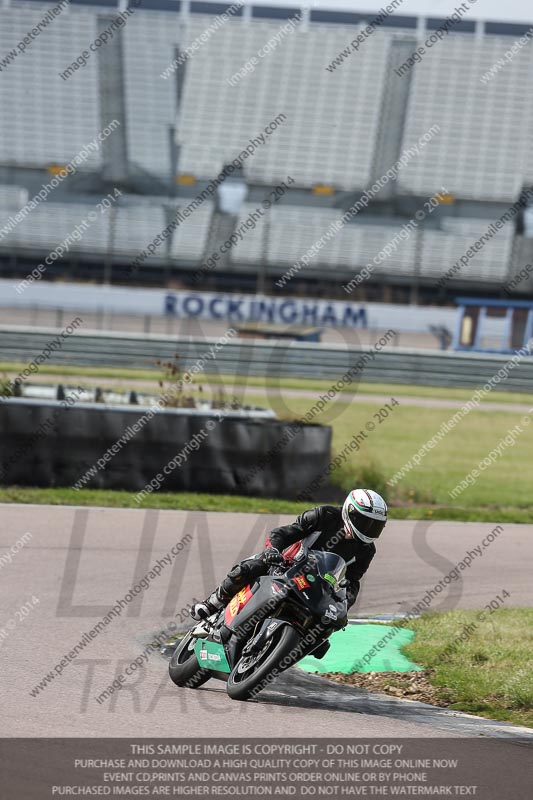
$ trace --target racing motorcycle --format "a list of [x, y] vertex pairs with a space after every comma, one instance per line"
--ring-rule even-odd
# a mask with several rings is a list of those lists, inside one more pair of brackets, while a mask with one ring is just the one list
[[178, 644], [170, 660], [169, 673], [173, 682], [180, 687], [198, 688], [211, 678], [226, 681], [227, 694], [235, 700], [247, 700], [254, 696], [280, 673], [308, 654], [321, 659], [330, 647], [329, 638], [347, 616], [346, 574], [347, 562], [335, 553], [313, 550], [312, 545], [321, 533], [315, 533], [287, 548], [283, 553], [283, 564], [269, 568], [269, 572], [237, 593], [224, 609], [195, 625]]

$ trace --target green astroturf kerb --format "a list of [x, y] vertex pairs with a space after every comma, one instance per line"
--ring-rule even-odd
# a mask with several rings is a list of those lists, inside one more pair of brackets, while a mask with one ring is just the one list
[[298, 662], [298, 667], [308, 672], [322, 673], [337, 672], [348, 674], [355, 672], [365, 673], [390, 671], [403, 672], [423, 669], [401, 653], [400, 648], [410, 642], [414, 637], [414, 631], [381, 624], [359, 624], [347, 626], [346, 630], [334, 632], [330, 639], [331, 647], [321, 660], [308, 656]]

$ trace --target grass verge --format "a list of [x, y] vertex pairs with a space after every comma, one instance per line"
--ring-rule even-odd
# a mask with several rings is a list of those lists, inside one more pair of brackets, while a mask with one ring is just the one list
[[0, 487], [0, 502], [9, 503], [90, 506], [143, 509], [152, 508], [167, 510], [198, 510], [220, 512], [263, 513], [282, 514], [299, 514], [310, 505], [288, 501], [256, 498], [195, 493], [157, 493], [149, 495], [139, 505], [135, 500], [136, 492], [90, 489], [75, 490], [71, 488], [62, 488]]
[[[284, 500], [247, 497], [233, 495], [218, 495], [195, 493], [157, 493], [148, 495], [140, 505], [135, 502], [135, 492], [92, 489], [74, 490], [70, 488], [38, 488], [13, 486], [0, 488], [0, 503], [90, 506], [122, 508], [157, 508], [165, 510], [198, 510], [220, 512], [259, 513], [298, 515], [313, 503]], [[470, 507], [466, 508], [436, 507], [413, 504], [406, 506], [390, 506], [390, 519], [420, 519], [494, 523], [501, 522], [533, 523], [533, 508], [523, 509], [508, 507]]]
[[502, 608], [493, 612], [474, 610], [456, 610], [451, 612], [426, 614], [408, 623], [407, 627], [415, 632], [415, 639], [401, 649], [409, 658], [426, 669], [426, 678], [435, 690], [438, 703], [445, 702], [450, 708], [498, 720], [533, 727], [533, 608]]

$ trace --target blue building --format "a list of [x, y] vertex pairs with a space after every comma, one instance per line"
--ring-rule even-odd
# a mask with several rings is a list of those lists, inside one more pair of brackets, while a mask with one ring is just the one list
[[511, 300], [496, 300], [480, 298], [460, 298], [455, 301], [458, 307], [458, 314], [456, 328], [452, 346], [454, 350], [505, 353], [514, 353], [524, 347], [533, 335], [533, 301]]

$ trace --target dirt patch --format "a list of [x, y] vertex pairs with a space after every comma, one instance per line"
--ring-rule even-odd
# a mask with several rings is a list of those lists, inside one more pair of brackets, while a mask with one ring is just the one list
[[354, 686], [372, 691], [378, 691], [399, 698], [414, 700], [441, 707], [447, 707], [453, 700], [447, 690], [433, 687], [430, 682], [430, 670], [401, 673], [395, 672], [378, 672], [345, 674], [341, 673], [326, 673], [321, 676], [342, 684]]

